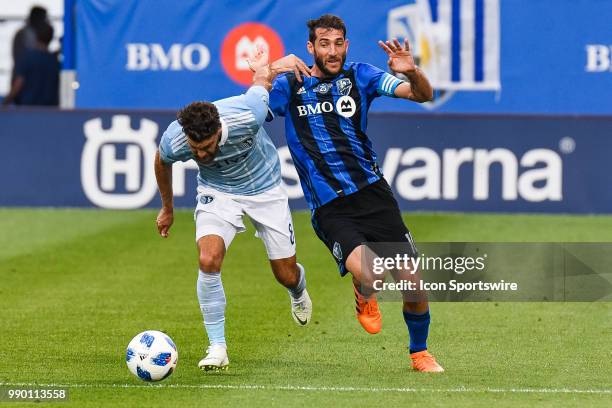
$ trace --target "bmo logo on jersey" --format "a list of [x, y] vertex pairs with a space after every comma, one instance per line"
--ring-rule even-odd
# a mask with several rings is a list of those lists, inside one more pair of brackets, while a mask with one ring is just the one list
[[346, 95], [341, 97], [336, 101], [334, 110], [334, 103], [327, 101], [323, 102], [319, 102], [313, 105], [312, 104], [300, 105], [297, 106], [298, 114], [300, 117], [318, 114], [336, 112], [337, 114], [346, 118], [351, 118], [355, 113], [357, 109], [356, 103], [352, 97]]

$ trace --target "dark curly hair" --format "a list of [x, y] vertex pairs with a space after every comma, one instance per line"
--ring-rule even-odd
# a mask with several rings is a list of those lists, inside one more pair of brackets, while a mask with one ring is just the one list
[[314, 43], [316, 39], [316, 28], [331, 29], [335, 29], [343, 31], [343, 36], [346, 37], [346, 27], [344, 21], [339, 17], [335, 15], [329, 14], [325, 14], [316, 19], [309, 20], [307, 23], [309, 30], [309, 42]]
[[209, 102], [205, 102], [197, 101], [186, 106], [178, 112], [177, 117], [179, 123], [182, 127], [185, 134], [194, 142], [201, 142], [208, 139], [217, 133], [221, 126], [219, 114], [215, 105]]

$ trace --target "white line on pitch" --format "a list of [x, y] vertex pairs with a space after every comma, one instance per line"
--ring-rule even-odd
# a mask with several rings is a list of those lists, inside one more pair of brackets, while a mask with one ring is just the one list
[[70, 388], [139, 388], [148, 389], [152, 388], [175, 389], [213, 389], [246, 390], [289, 391], [338, 392], [358, 392], [381, 393], [395, 392], [400, 393], [483, 393], [534, 393], [557, 394], [612, 394], [612, 389], [577, 389], [561, 388], [557, 389], [543, 388], [467, 388], [463, 387], [443, 389], [415, 388], [381, 388], [330, 386], [306, 386], [284, 385], [247, 385], [205, 384], [95, 384], [23, 383], [0, 383], [0, 386], [47, 387]]

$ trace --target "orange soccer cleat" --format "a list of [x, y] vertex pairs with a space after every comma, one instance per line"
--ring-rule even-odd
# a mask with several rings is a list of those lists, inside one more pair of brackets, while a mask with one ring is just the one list
[[412, 361], [412, 368], [418, 371], [423, 372], [444, 372], [444, 369], [440, 366], [432, 355], [426, 350], [422, 351], [409, 354]]
[[364, 297], [354, 285], [357, 319], [363, 328], [370, 334], [376, 334], [380, 332], [382, 325], [382, 320], [377, 301], [375, 295], [372, 295], [369, 299]]

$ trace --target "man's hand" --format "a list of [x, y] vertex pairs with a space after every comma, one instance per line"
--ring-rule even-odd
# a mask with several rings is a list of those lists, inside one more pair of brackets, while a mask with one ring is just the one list
[[165, 238], [168, 237], [169, 230], [173, 222], [173, 203], [172, 180], [172, 164], [165, 164], [161, 159], [160, 151], [158, 150], [156, 153], [154, 166], [156, 179], [162, 202], [162, 208], [159, 212], [156, 221], [157, 228], [160, 235]]
[[156, 221], [157, 227], [159, 233], [162, 237], [167, 238], [169, 234], [169, 230], [173, 223], [173, 208], [162, 207], [158, 214]]
[[297, 81], [302, 82], [301, 74], [309, 77], [311, 76], [310, 69], [303, 61], [293, 54], [291, 54], [273, 62], [273, 63], [258, 68], [255, 72], [253, 79], [253, 85], [264, 86], [269, 92], [272, 87], [272, 82], [279, 73], [294, 71]]
[[250, 58], [247, 59], [248, 66], [252, 72], [256, 72], [258, 69], [268, 65], [269, 61], [269, 54], [261, 45], [257, 45]]
[[280, 73], [292, 71], [295, 73], [296, 79], [300, 82], [302, 82], [301, 74], [310, 78], [311, 74], [311, 69], [299, 58], [293, 54], [290, 54], [273, 62], [270, 66], [271, 70], [274, 75], [278, 75]]
[[310, 68], [299, 58], [293, 54], [288, 55], [275, 61], [269, 65], [270, 72], [265, 71], [265, 67], [268, 65], [269, 59], [269, 54], [264, 48], [258, 45], [251, 57], [247, 59], [247, 62], [251, 71], [256, 72], [260, 70], [272, 76], [285, 72], [293, 71], [298, 81], [302, 82], [301, 74], [310, 77], [311, 73]]
[[409, 76], [416, 71], [416, 65], [410, 50], [410, 47], [407, 39], [404, 40], [404, 46], [402, 46], [396, 38], [392, 42], [388, 41], [384, 42], [379, 40], [378, 44], [386, 53], [389, 57], [387, 64], [392, 71], [401, 73]]

